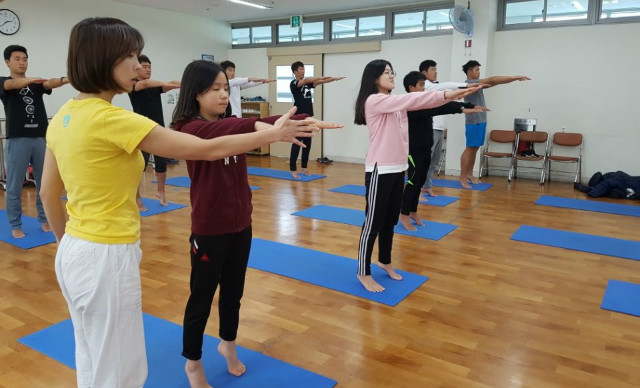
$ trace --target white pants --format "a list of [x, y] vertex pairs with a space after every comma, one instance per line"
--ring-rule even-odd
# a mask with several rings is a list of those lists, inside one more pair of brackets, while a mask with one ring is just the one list
[[67, 302], [74, 328], [77, 377], [78, 387], [106, 388], [143, 387], [147, 376], [147, 365], [141, 307], [141, 288], [139, 268], [142, 254], [139, 242], [131, 244], [100, 244], [73, 237], [65, 234], [59, 245], [55, 262], [56, 275], [63, 294]]

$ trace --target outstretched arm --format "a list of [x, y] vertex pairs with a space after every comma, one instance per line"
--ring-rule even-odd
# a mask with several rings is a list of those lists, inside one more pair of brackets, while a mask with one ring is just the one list
[[344, 79], [346, 77], [321, 77], [321, 79], [315, 82], [314, 81], [314, 86], [318, 86], [319, 85], [336, 81]]
[[136, 82], [134, 90], [137, 91], [143, 90], [149, 88], [162, 87], [164, 92], [170, 90], [175, 89], [180, 87], [180, 81], [173, 81], [167, 82], [150, 79], [142, 80]]
[[38, 84], [42, 84], [48, 81], [47, 79], [39, 77], [25, 77], [27, 78], [11, 79], [6, 79], [4, 82], [3, 86], [2, 86], [4, 90], [12, 90], [21, 89], [33, 83]]
[[479, 83], [489, 85], [488, 87], [504, 84], [510, 83], [516, 81], [525, 81], [531, 79], [527, 76], [520, 75], [516, 76], [494, 76], [479, 80]]
[[177, 80], [172, 80], [162, 86], [163, 90], [163, 93], [165, 93], [171, 90], [175, 89], [179, 89], [181, 86], [181, 81]]
[[314, 84], [314, 87], [318, 81], [319, 82], [324, 79], [328, 79], [332, 77], [307, 77], [297, 81], [297, 86], [300, 87], [307, 84]]
[[241, 90], [253, 87], [262, 85], [267, 83], [271, 83], [276, 81], [275, 79], [255, 78], [251, 77], [249, 78], [240, 78], [241, 82], [234, 83], [233, 81], [237, 80], [239, 78], [235, 78], [229, 81], [230, 86], [239, 86]]
[[48, 80], [43, 83], [43, 87], [48, 90], [51, 90], [60, 87], [69, 83], [69, 79], [65, 76], [58, 78], [53, 78]]
[[256, 132], [217, 137], [212, 139], [202, 139], [196, 136], [175, 131], [161, 126], [157, 126], [147, 134], [137, 147], [146, 152], [171, 158], [190, 160], [207, 160], [211, 161], [246, 152], [263, 145], [277, 141], [296, 142], [295, 138], [304, 137], [312, 137], [314, 133], [320, 129], [311, 121], [305, 120], [296, 121], [289, 119], [296, 111], [295, 107], [277, 120], [274, 126]]

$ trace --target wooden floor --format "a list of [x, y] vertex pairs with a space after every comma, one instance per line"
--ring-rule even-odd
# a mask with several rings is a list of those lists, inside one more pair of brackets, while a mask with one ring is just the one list
[[[394, 308], [255, 269], [248, 269], [238, 344], [337, 380], [339, 387], [640, 387], [640, 318], [599, 309], [608, 279], [640, 283], [640, 262], [513, 241], [509, 238], [522, 223], [639, 241], [639, 218], [538, 206], [532, 203], [542, 194], [584, 198], [567, 183], [551, 183], [541, 187], [533, 180], [520, 180], [508, 186], [504, 177], [485, 178], [495, 186], [486, 192], [437, 188], [440, 194], [460, 196], [460, 200], [444, 208], [420, 205], [419, 212], [424, 219], [455, 224], [458, 228], [439, 242], [396, 235], [392, 259], [399, 269], [429, 276], [429, 280]], [[53, 360], [18, 343], [17, 339], [68, 318], [68, 312], [54, 276], [54, 244], [25, 251], [0, 242], [0, 387], [69, 387], [75, 384], [74, 372]], [[353, 258], [357, 256], [358, 227], [290, 216], [291, 212], [318, 204], [364, 209], [364, 197], [328, 192], [330, 188], [346, 184], [363, 184], [363, 165], [339, 163], [324, 166], [311, 161], [310, 172], [326, 174], [328, 178], [305, 183], [250, 176], [250, 183], [263, 188], [253, 193], [254, 236]], [[190, 207], [142, 219], [142, 261], [143, 311], [180, 325], [188, 292], [189, 265], [187, 240], [190, 226]], [[251, 165], [287, 170], [287, 160], [267, 157], [249, 157]], [[188, 189], [168, 188], [169, 201], [189, 204]], [[34, 216], [34, 189], [27, 189], [24, 196], [25, 214]], [[146, 172], [144, 194], [151, 198], [155, 190], [152, 173]], [[206, 333], [217, 336], [217, 314], [212, 314]], [[169, 176], [187, 175], [183, 163], [169, 169]], [[4, 193], [0, 191], [0, 207], [4, 207]]]

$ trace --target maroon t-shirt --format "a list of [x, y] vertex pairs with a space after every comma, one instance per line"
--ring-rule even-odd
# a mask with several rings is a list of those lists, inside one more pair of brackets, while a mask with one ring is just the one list
[[[187, 160], [187, 169], [191, 181], [190, 196], [192, 211], [191, 215], [192, 223], [192, 233], [199, 235], [210, 236], [240, 232], [250, 226], [252, 209], [251, 199], [252, 195], [248, 181], [246, 158], [245, 153], [213, 161]], [[211, 122], [199, 118], [187, 119], [175, 124], [173, 129], [205, 139], [212, 139], [221, 136], [253, 132], [257, 118], [237, 118], [235, 116]], [[272, 116], [259, 120], [270, 124], [274, 123], [280, 116]], [[308, 115], [295, 115], [292, 119], [301, 120]]]

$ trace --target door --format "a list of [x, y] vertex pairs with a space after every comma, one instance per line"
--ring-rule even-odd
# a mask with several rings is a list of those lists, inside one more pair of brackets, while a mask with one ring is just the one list
[[[294, 78], [291, 68], [291, 64], [297, 61], [303, 62], [305, 66], [305, 77], [321, 76], [323, 74], [322, 63], [323, 56], [320, 53], [311, 55], [281, 56], [269, 56], [269, 79], [276, 79], [276, 83], [271, 83], [269, 87], [270, 115], [280, 115], [285, 113], [293, 107], [293, 98], [290, 92], [290, 83]], [[314, 117], [322, 119], [322, 86], [312, 90]], [[322, 132], [318, 132], [313, 138], [309, 160], [312, 161], [322, 156]], [[289, 157], [291, 147], [291, 143], [278, 142], [271, 144], [270, 154], [276, 156]]]

